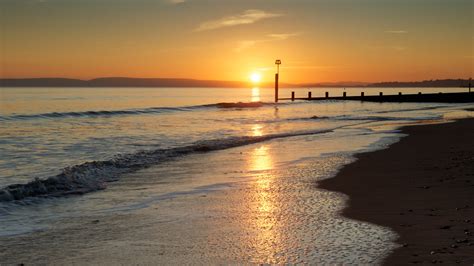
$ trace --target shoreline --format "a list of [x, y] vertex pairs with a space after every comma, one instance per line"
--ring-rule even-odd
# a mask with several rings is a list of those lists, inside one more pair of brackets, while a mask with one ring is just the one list
[[[353, 152], [374, 142], [379, 136], [366, 137], [354, 132], [354, 134], [341, 133], [338, 139], [320, 137], [320, 143], [327, 143], [326, 150], [315, 151], [314, 138], [285, 139], [184, 157], [169, 165], [159, 164], [125, 176], [115, 183], [110, 189], [71, 199], [64, 207], [70, 209], [70, 203], [82, 201], [72, 207], [82, 209], [97, 197], [113, 199], [115, 195], [130, 199], [130, 190], [145, 195], [145, 201], [139, 201], [138, 207], [123, 211], [90, 212], [88, 207], [80, 214], [56, 218], [43, 229], [29, 233], [15, 236], [0, 237], [0, 256], [6, 264], [75, 264], [79, 263], [100, 264], [185, 264], [191, 261], [198, 264], [315, 264], [378, 264], [385, 255], [396, 246], [390, 242], [396, 235], [388, 229], [344, 218], [337, 214], [345, 205], [345, 198], [338, 194], [314, 188], [314, 181], [332, 176], [340, 166], [352, 161], [351, 155], [343, 153], [326, 153], [339, 143], [350, 141], [359, 143], [343, 147]], [[169, 195], [169, 189], [162, 188], [164, 177], [191, 165], [197, 165], [190, 178], [184, 178], [185, 187], [179, 185], [177, 196], [164, 199], [161, 195]], [[210, 178], [214, 184], [223, 184], [223, 189], [214, 190], [195, 175]], [[345, 250], [335, 253], [342, 245]], [[116, 207], [123, 206], [115, 199]], [[125, 206], [138, 206], [130, 202]], [[314, 157], [315, 153], [326, 155]]]
[[389, 265], [396, 265], [412, 263], [457, 263], [473, 265], [474, 261], [474, 196], [474, 143], [472, 134], [474, 130], [474, 119], [470, 118], [442, 124], [407, 126], [401, 129], [403, 133], [408, 135], [387, 149], [355, 155], [357, 161], [343, 167], [335, 177], [318, 182], [318, 187], [326, 190], [340, 192], [349, 196], [347, 207], [341, 212], [344, 217], [367, 222], [390, 228], [399, 235], [396, 242], [400, 246], [388, 255], [383, 263]]

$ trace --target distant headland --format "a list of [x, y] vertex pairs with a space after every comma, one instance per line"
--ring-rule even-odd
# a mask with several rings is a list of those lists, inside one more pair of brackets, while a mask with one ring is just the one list
[[[205, 80], [169, 78], [138, 78], [116, 77], [109, 77], [105, 78], [99, 78], [86, 80], [63, 78], [34, 78], [0, 79], [0, 87], [219, 87], [246, 88], [253, 85], [249, 82], [233, 81]], [[362, 82], [344, 82], [322, 83], [304, 83], [300, 84], [282, 83], [279, 85], [285, 88], [299, 88], [322, 87], [330, 88], [333, 87], [467, 87], [469, 84], [469, 79], [438, 79], [436, 80], [429, 80], [409, 82], [400, 82], [396, 81], [372, 83]], [[273, 87], [273, 83], [261, 83], [258, 87]]]

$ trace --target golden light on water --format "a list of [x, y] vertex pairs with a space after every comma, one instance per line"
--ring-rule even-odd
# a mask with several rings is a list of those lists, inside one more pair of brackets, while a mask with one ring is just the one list
[[257, 102], [261, 101], [260, 96], [260, 88], [258, 87], [255, 87], [253, 88], [252, 89], [251, 101], [253, 102]]
[[256, 124], [252, 126], [251, 130], [252, 136], [256, 137], [263, 136], [263, 130], [262, 132], [263, 126], [259, 124]]

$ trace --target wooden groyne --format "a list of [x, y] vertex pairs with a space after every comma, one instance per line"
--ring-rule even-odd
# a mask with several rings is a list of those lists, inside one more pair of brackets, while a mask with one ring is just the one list
[[445, 93], [441, 92], [437, 93], [431, 93], [423, 94], [421, 91], [416, 94], [403, 94], [400, 92], [396, 95], [384, 95], [383, 92], [379, 92], [379, 95], [366, 95], [362, 91], [359, 96], [347, 96], [347, 92], [343, 92], [342, 96], [329, 96], [329, 92], [325, 91], [325, 97], [312, 97], [312, 91], [308, 92], [307, 97], [296, 97], [295, 91], [291, 91], [291, 98], [279, 98], [279, 67], [282, 62], [278, 58], [275, 62], [277, 68], [277, 72], [275, 75], [275, 103], [278, 103], [281, 99], [282, 101], [289, 100], [293, 101], [298, 100], [318, 101], [319, 100], [349, 100], [356, 101], [379, 102], [426, 102], [449, 103], [469, 103], [474, 102], [474, 93], [471, 93], [472, 79], [469, 78], [468, 88], [467, 86], [468, 91], [463, 93]]
[[416, 94], [404, 94], [400, 92], [395, 95], [384, 95], [382, 91], [377, 95], [367, 95], [363, 92], [357, 96], [347, 96], [346, 92], [343, 92], [343, 94], [338, 96], [330, 96], [329, 92], [325, 92], [325, 97], [313, 97], [310, 91], [306, 97], [296, 97], [294, 90], [291, 94], [291, 97], [287, 98], [278, 98], [278, 100], [292, 100], [290, 101], [301, 100], [315, 101], [324, 100], [349, 100], [356, 101], [379, 102], [426, 102], [449, 103], [467, 103], [474, 102], [474, 93], [467, 92], [463, 93], [428, 93], [424, 94], [420, 92]]

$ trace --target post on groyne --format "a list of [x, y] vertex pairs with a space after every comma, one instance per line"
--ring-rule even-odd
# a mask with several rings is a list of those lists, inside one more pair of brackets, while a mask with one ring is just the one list
[[275, 75], [275, 103], [278, 103], [278, 85], [279, 75], [277, 72]]
[[470, 78], [469, 81], [469, 93], [471, 93], [471, 82], [472, 78]]
[[275, 103], [278, 103], [278, 97], [279, 81], [279, 65], [281, 64], [281, 60], [277, 59], [275, 62], [275, 63], [277, 66], [277, 73], [275, 75]]

